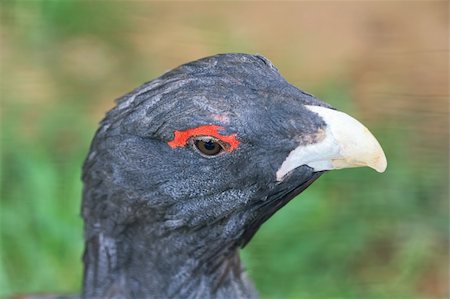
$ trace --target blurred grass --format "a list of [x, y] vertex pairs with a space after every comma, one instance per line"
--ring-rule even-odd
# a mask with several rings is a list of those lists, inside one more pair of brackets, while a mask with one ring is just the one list
[[[290, 49], [273, 50], [274, 40], [280, 41], [287, 32], [275, 27], [271, 39], [253, 32], [249, 28], [265, 27], [258, 15], [243, 9], [253, 27], [240, 28], [235, 20], [222, 13], [211, 15], [201, 10], [183, 15], [177, 5], [159, 3], [128, 5], [121, 3], [62, 1], [45, 1], [27, 2], [1, 2], [2, 39], [1, 68], [1, 201], [0, 218], [1, 240], [0, 296], [30, 292], [79, 292], [81, 278], [82, 224], [79, 214], [81, 188], [80, 169], [98, 121], [117, 97], [179, 63], [216, 52], [237, 51], [268, 53], [268, 58], [281, 57], [273, 62], [296, 83], [302, 79], [292, 75], [293, 68], [304, 67], [302, 73], [315, 72], [299, 52], [308, 45], [293, 42]], [[418, 106], [419, 100], [412, 95], [407, 105], [411, 111], [396, 102], [380, 102], [361, 113], [361, 108], [370, 104], [353, 101], [356, 90], [366, 83], [361, 78], [374, 72], [373, 64], [364, 60], [363, 69], [354, 75], [344, 68], [331, 71], [317, 80], [315, 76], [303, 78], [309, 90], [339, 108], [353, 115], [363, 114], [385, 150], [390, 164], [383, 176], [367, 169], [352, 169], [328, 173], [264, 225], [243, 253], [246, 266], [263, 298], [445, 298], [448, 294], [448, 167], [447, 138], [448, 128], [427, 135], [429, 124], [420, 121], [431, 115], [435, 120], [449, 115], [431, 114]], [[297, 17], [293, 15], [272, 20], [278, 26]], [[407, 88], [418, 83], [400, 78], [395, 83]], [[278, 15], [274, 9], [260, 7], [263, 15]], [[212, 7], [216, 12], [230, 7], [222, 3]], [[378, 77], [370, 77], [378, 86], [383, 73], [379, 71]], [[309, 29], [301, 29], [306, 37]]]

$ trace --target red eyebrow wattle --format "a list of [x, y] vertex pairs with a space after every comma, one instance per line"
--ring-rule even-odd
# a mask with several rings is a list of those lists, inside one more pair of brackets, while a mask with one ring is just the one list
[[179, 130], [174, 131], [174, 136], [173, 140], [169, 141], [168, 144], [171, 148], [184, 147], [188, 142], [190, 137], [201, 136], [211, 136], [216, 138], [228, 144], [230, 146], [224, 149], [230, 152], [236, 149], [240, 143], [237, 139], [237, 134], [227, 135], [223, 135], [219, 133], [219, 130], [223, 130], [223, 127], [215, 125], [204, 125], [198, 127], [192, 128], [182, 131], [177, 131]]

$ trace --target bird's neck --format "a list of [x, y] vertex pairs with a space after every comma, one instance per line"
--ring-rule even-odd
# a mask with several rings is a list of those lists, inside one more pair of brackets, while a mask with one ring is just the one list
[[211, 298], [253, 298], [255, 293], [251, 283], [247, 280], [240, 264], [238, 248], [234, 246], [221, 244], [219, 241], [202, 239], [203, 235], [183, 235], [183, 231], [178, 235], [159, 235], [153, 232], [149, 237], [144, 237], [145, 232], [139, 230], [114, 238], [105, 236], [102, 232], [87, 239], [84, 260], [85, 265], [84, 282], [84, 298], [91, 298]]

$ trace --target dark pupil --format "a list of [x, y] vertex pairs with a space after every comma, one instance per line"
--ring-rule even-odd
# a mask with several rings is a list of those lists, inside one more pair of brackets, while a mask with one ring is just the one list
[[213, 151], [217, 146], [217, 144], [211, 141], [206, 141], [208, 142], [204, 142], [204, 146], [206, 150], [211, 151]]
[[203, 141], [205, 140], [197, 140], [195, 144], [199, 151], [206, 155], [216, 155], [221, 152], [222, 148], [219, 143], [212, 141], [214, 140]]

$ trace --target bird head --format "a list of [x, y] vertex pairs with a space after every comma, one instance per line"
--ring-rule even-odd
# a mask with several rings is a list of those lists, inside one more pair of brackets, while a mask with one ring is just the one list
[[289, 84], [266, 57], [243, 54], [224, 54], [209, 57], [183, 65], [140, 87], [120, 99], [116, 107], [107, 114], [96, 134], [84, 167], [84, 193], [83, 214], [86, 224], [86, 238], [101, 233], [109, 236], [126, 235], [130, 238], [172, 239], [174, 247], [189, 244], [197, 244], [193, 248], [215, 244], [217, 248], [235, 248], [246, 244], [264, 221], [328, 170], [350, 167], [368, 166], [382, 172], [386, 167], [386, 159], [378, 142], [364, 126], [351, 117], [309, 94]]

